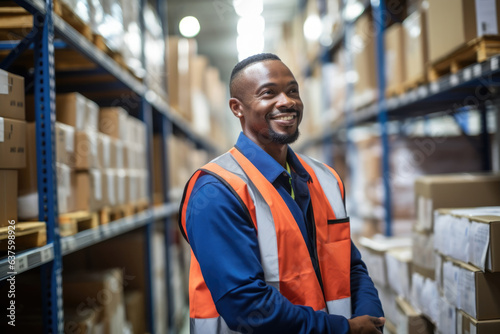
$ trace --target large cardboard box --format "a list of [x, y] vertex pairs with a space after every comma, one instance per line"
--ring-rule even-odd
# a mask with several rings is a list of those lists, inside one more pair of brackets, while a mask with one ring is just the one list
[[18, 187], [20, 196], [23, 196], [29, 194], [38, 192], [37, 185], [37, 176], [36, 143], [36, 123], [27, 123], [26, 130], [26, 167], [19, 169], [18, 180], [19, 182]]
[[425, 317], [421, 313], [416, 311], [406, 300], [400, 297], [396, 297], [396, 310], [397, 314], [396, 331], [397, 333], [418, 334], [429, 334], [434, 333], [434, 325]]
[[441, 209], [436, 212], [435, 237], [435, 248], [441, 253], [462, 261], [468, 262], [484, 271], [500, 272], [500, 207], [484, 207], [480, 208], [456, 209]]
[[127, 140], [131, 134], [128, 131], [128, 120], [129, 116], [126, 110], [120, 107], [109, 107], [107, 108], [101, 108], [99, 114], [99, 131], [112, 137], [116, 139]]
[[117, 174], [115, 169], [104, 169], [102, 173], [103, 181], [103, 205], [112, 207], [118, 205], [118, 193]]
[[404, 31], [401, 23], [394, 23], [393, 25], [386, 29], [384, 37], [386, 72], [386, 88], [393, 91], [399, 89], [406, 79], [406, 67], [404, 53]]
[[73, 194], [80, 190], [77, 188], [75, 172], [68, 166], [64, 164], [60, 163], [56, 163], [57, 182], [58, 204], [58, 210], [60, 214], [71, 212], [75, 210], [75, 198]]
[[[115, 268], [101, 271], [96, 271], [90, 272], [86, 271], [71, 273], [65, 273], [63, 281], [63, 291], [64, 305], [67, 307], [71, 306], [77, 308], [83, 314], [92, 314], [97, 316], [96, 322], [103, 324], [103, 333], [111, 334], [116, 333], [123, 333], [125, 322], [123, 288], [123, 273], [121, 269]], [[100, 313], [95, 311], [101, 310]]]
[[13, 220], [17, 222], [17, 196], [18, 192], [17, 187], [17, 170], [0, 170], [0, 227], [7, 226], [9, 225], [9, 221]]
[[392, 290], [397, 293], [397, 295], [401, 296], [408, 300], [411, 296], [411, 286], [412, 264], [412, 251], [410, 246], [405, 248], [390, 250], [386, 252], [385, 257], [388, 274], [388, 283]]
[[458, 208], [488, 206], [494, 206], [500, 204], [500, 174], [481, 173], [473, 174], [463, 173], [459, 174], [429, 175], [418, 178], [415, 183], [415, 196], [417, 212], [417, 221], [414, 227], [418, 230], [432, 231], [434, 219], [433, 211], [442, 208]]
[[98, 147], [98, 137], [97, 132], [88, 130], [84, 131], [77, 131], [75, 139], [75, 168], [78, 170], [87, 170], [91, 168], [100, 168], [99, 162]]
[[10, 73], [4, 70], [0, 69], [0, 117], [2, 117], [20, 120], [25, 120], [25, 99], [24, 78], [20, 76]]
[[429, 58], [431, 63], [445, 57], [465, 44], [477, 37], [488, 35], [498, 35], [500, 30], [499, 27], [500, 0], [429, 0], [428, 15]]
[[169, 102], [170, 105], [175, 108], [178, 108], [179, 104], [179, 90], [178, 57], [178, 43], [179, 39], [178, 37], [170, 36], [167, 40], [167, 87]]
[[69, 93], [67, 94], [58, 94], [56, 97], [56, 120], [63, 123], [71, 126], [75, 128], [79, 131], [88, 130], [97, 131], [98, 108], [96, 104], [79, 93]]
[[425, 9], [421, 8], [408, 16], [403, 22], [404, 46], [405, 70], [406, 80], [409, 82], [423, 82], [426, 80], [427, 72], [426, 65], [428, 61], [428, 57], [427, 14]]
[[75, 128], [64, 123], [56, 122], [56, 128], [55, 126], [56, 136], [56, 162], [64, 164], [71, 167], [74, 167], [76, 162], [75, 151]]
[[179, 103], [178, 108], [183, 117], [188, 121], [192, 121], [192, 113], [191, 94], [192, 86], [190, 73], [193, 69], [192, 59], [197, 53], [197, 44], [195, 39], [180, 38], [178, 42], [178, 83]]
[[457, 334], [470, 334], [474, 333], [479, 334], [495, 334], [500, 333], [500, 319], [490, 320], [486, 320], [480, 321], [471, 317], [463, 311], [457, 311]]
[[355, 107], [361, 107], [374, 101], [377, 95], [377, 73], [375, 47], [375, 38], [373, 21], [370, 13], [365, 13], [355, 22], [355, 36], [352, 40], [354, 44], [353, 46], [354, 68], [357, 73], [357, 80], [355, 83], [355, 97], [356, 103]]
[[26, 167], [26, 122], [24, 121], [0, 117], [0, 169], [18, 169]]
[[72, 195], [75, 196], [76, 210], [83, 210], [93, 212], [102, 208], [103, 194], [102, 174], [100, 170], [96, 169], [91, 169], [87, 171], [78, 171], [76, 174], [76, 189], [79, 191], [75, 191]]

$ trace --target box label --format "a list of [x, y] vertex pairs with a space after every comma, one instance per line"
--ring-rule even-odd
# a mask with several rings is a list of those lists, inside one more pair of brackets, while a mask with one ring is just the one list
[[7, 94], [9, 93], [8, 77], [8, 72], [5, 71], [0, 69], [0, 94]]
[[481, 269], [483, 271], [485, 271], [486, 262], [486, 258], [488, 251], [490, 240], [490, 225], [476, 222], [472, 222], [471, 232], [470, 249], [470, 262]]
[[497, 35], [498, 31], [496, 13], [496, 0], [476, 0], [475, 3], [476, 14], [477, 34], [478, 36], [489, 35]]
[[0, 143], [4, 142], [4, 118], [0, 117]]

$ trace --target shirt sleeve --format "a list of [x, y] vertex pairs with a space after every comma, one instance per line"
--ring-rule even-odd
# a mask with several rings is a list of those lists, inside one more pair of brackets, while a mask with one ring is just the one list
[[362, 261], [360, 252], [351, 241], [351, 292], [352, 308], [353, 312], [352, 317], [367, 315], [379, 317], [384, 316], [383, 310], [381, 304], [377, 291], [368, 273], [365, 263]]
[[232, 330], [243, 332], [276, 333], [348, 333], [349, 329], [347, 319], [341, 316], [331, 315], [321, 311], [315, 311], [310, 307], [293, 305], [274, 288], [266, 284], [260, 260], [260, 255], [256, 233], [252, 223], [247, 217], [239, 201], [228, 188], [211, 175], [204, 175], [198, 181], [193, 190], [186, 212], [186, 229], [194, 255], [198, 261], [205, 281], [210, 291], [218, 312]]

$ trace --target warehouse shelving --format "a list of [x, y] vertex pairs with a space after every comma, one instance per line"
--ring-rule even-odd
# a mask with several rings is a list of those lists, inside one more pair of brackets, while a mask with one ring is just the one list
[[[389, 161], [390, 149], [388, 139], [388, 123], [393, 120], [403, 120], [412, 118], [425, 117], [434, 114], [446, 114], [455, 118], [457, 125], [461, 126], [456, 114], [475, 108], [479, 110], [481, 115], [481, 152], [483, 159], [483, 167], [484, 171], [491, 170], [492, 160], [489, 140], [487, 118], [487, 103], [497, 107], [500, 97], [498, 88], [500, 85], [500, 56], [494, 56], [481, 63], [476, 63], [465, 67], [454, 73], [441, 76], [438, 80], [426, 84], [422, 84], [399, 95], [387, 98], [385, 92], [385, 86], [384, 15], [387, 11], [385, 7], [386, 1], [382, 0], [361, 1], [365, 13], [370, 8], [376, 34], [375, 41], [376, 46], [375, 50], [377, 71], [377, 101], [357, 110], [352, 107], [353, 94], [353, 84], [349, 84], [347, 88], [347, 104], [344, 111], [345, 117], [345, 122], [338, 122], [321, 133], [310, 138], [301, 145], [299, 150], [305, 150], [311, 147], [322, 145], [329, 149], [333, 139], [337, 142], [345, 143], [349, 137], [346, 133], [355, 126], [370, 124], [378, 124], [381, 133], [380, 137], [382, 150], [382, 169], [384, 185], [385, 231], [386, 235], [392, 235], [391, 224], [392, 213], [391, 194], [389, 179]], [[355, 18], [341, 23], [340, 28], [333, 37], [333, 42], [329, 52], [333, 52], [337, 47], [343, 43], [349, 53], [349, 35], [353, 30], [353, 25], [362, 14]], [[347, 57], [348, 69], [352, 69], [352, 57]], [[348, 0], [341, 1], [345, 7]], [[497, 133], [496, 140], [500, 142], [500, 137]], [[467, 134], [464, 128], [462, 133]]]
[[[212, 153], [220, 152], [218, 147], [208, 139], [197, 134], [190, 128], [189, 124], [178, 116], [161, 96], [148, 89], [147, 85], [119, 66], [115, 61], [94, 45], [52, 11], [52, 0], [16, 0], [17, 4], [23, 7], [33, 15], [34, 29], [24, 40], [20, 41], [3, 61], [0, 67], [7, 70], [20, 54], [31, 48], [34, 54], [34, 76], [37, 140], [37, 153], [39, 206], [40, 220], [47, 223], [47, 245], [41, 247], [20, 252], [16, 256], [15, 273], [19, 274], [37, 267], [41, 267], [43, 302], [44, 331], [48, 333], [63, 332], [62, 289], [62, 257], [76, 251], [136, 229], [144, 228], [147, 248], [145, 261], [149, 280], [147, 293], [148, 321], [149, 331], [155, 333], [152, 296], [154, 295], [151, 271], [151, 241], [155, 222], [160, 221], [165, 224], [166, 258], [168, 258], [168, 245], [171, 239], [170, 217], [178, 211], [179, 201], [173, 201], [109, 223], [68, 237], [60, 237], [57, 225], [58, 209], [56, 188], [54, 134], [55, 111], [53, 107], [56, 93], [55, 78], [54, 49], [69, 47], [85, 57], [98, 66], [98, 70], [86, 71], [77, 71], [78, 75], [89, 76], [106, 73], [117, 81], [106, 87], [126, 92], [140, 103], [138, 117], [145, 122], [148, 130], [148, 168], [150, 172], [149, 197], [152, 202], [152, 158], [151, 148], [153, 128], [153, 118], [158, 121], [165, 144], [167, 138], [175, 132], [180, 132], [195, 143], [197, 147]], [[8, 258], [0, 259], [0, 281], [12, 276]], [[77, 85], [65, 85], [64, 89], [88, 91], [89, 87], [83, 84]], [[168, 153], [167, 148], [163, 146], [162, 155], [163, 166], [167, 166]], [[166, 296], [169, 303], [167, 318], [172, 319], [173, 306]], [[107, 86], [93, 84], [92, 89], [97, 92]], [[167, 294], [170, 289], [168, 276], [170, 270], [167, 260]], [[168, 187], [166, 183], [164, 198], [168, 198]], [[63, 41], [54, 41], [54, 35]], [[76, 74], [67, 72], [66, 75]]]

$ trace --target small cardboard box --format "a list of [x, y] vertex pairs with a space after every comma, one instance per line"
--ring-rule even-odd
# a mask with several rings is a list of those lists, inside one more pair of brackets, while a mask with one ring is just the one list
[[500, 319], [490, 320], [486, 320], [480, 321], [471, 317], [466, 313], [459, 310], [457, 313], [457, 334], [469, 334], [473, 333], [480, 334], [495, 334], [500, 333]]
[[17, 198], [18, 194], [17, 181], [17, 170], [0, 170], [0, 227], [7, 226], [9, 225], [9, 221], [13, 220], [17, 222], [18, 215], [17, 210]]
[[69, 93], [67, 94], [58, 94], [56, 97], [56, 120], [63, 123], [71, 126], [80, 131], [87, 129], [87, 99], [82, 95], [78, 93]]
[[428, 175], [418, 178], [415, 183], [415, 196], [417, 212], [417, 221], [414, 229], [425, 231], [432, 231], [434, 219], [434, 210], [445, 208], [455, 208], [489, 206], [494, 206], [500, 204], [500, 174], [490, 173], [480, 173], [474, 174], [464, 173], [458, 174]]
[[103, 168], [113, 168], [113, 155], [113, 146], [111, 142], [112, 138], [107, 135], [102, 133], [98, 133], [97, 142], [98, 140], [98, 155], [99, 165]]
[[412, 252], [411, 247], [405, 247], [407, 248], [395, 249], [387, 251], [385, 255], [386, 259], [387, 270], [389, 274], [388, 277], [388, 282], [391, 289], [399, 295], [409, 300], [411, 296], [412, 256]]
[[412, 251], [413, 271], [418, 273], [427, 278], [435, 279], [435, 264], [434, 241], [434, 234], [430, 232], [426, 231], [417, 231], [413, 230], [411, 234], [412, 238]]
[[25, 113], [25, 99], [24, 78], [0, 69], [0, 117], [21, 120], [25, 120], [26, 116]]
[[64, 123], [56, 122], [56, 161], [71, 167], [74, 167], [76, 162], [75, 151], [75, 128]]
[[26, 122], [24, 121], [0, 117], [0, 169], [20, 169], [26, 167]]
[[434, 333], [434, 327], [432, 323], [425, 317], [420, 313], [415, 310], [406, 300], [400, 297], [396, 297], [396, 304], [397, 320], [395, 325], [397, 329], [396, 333], [419, 334], [429, 334]]
[[99, 131], [112, 137], [116, 139], [126, 140], [131, 134], [128, 131], [128, 114], [123, 108], [119, 107], [110, 107], [106, 108], [101, 108], [99, 114]]
[[99, 168], [98, 145], [98, 139], [97, 132], [88, 130], [86, 131], [76, 131], [75, 150], [75, 168], [78, 170], [87, 170], [90, 168]]
[[76, 174], [76, 188], [78, 191], [73, 192], [73, 196], [75, 196], [76, 210], [86, 210], [84, 211], [94, 212], [102, 208], [103, 194], [102, 173], [97, 169], [91, 169], [87, 171], [78, 171]]

